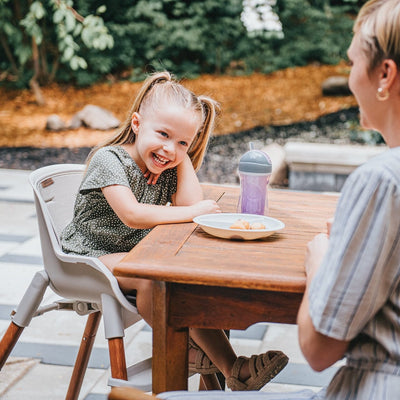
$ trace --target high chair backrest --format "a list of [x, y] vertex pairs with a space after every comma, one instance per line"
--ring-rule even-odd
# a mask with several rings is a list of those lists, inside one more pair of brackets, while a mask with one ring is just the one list
[[125, 298], [120, 290], [116, 279], [108, 269], [96, 258], [63, 253], [60, 243], [60, 235], [65, 226], [72, 220], [74, 204], [84, 172], [86, 166], [79, 164], [57, 164], [37, 169], [30, 174], [30, 182], [33, 188], [39, 228], [44, 266], [50, 280], [50, 285], [54, 291], [62, 297], [101, 304], [103, 295], [107, 295], [117, 298], [123, 307], [130, 312], [136, 312], [135, 308]]
[[84, 165], [77, 164], [73, 165], [67, 165], [53, 166], [49, 171], [47, 179], [45, 174], [46, 170], [42, 171], [36, 183], [36, 188], [34, 189], [46, 205], [51, 224], [55, 232], [57, 240], [65, 227], [72, 219], [75, 200], [81, 182], [83, 177], [84, 169]]

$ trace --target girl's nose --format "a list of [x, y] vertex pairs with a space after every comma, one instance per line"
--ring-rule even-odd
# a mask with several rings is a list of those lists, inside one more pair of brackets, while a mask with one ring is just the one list
[[163, 147], [164, 151], [170, 154], [174, 154], [175, 150], [175, 147], [173, 143], [171, 142], [167, 142], [166, 144], [165, 142]]

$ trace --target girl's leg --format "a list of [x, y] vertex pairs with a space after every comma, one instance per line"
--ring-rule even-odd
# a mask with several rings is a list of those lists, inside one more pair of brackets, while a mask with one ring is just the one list
[[[151, 280], [135, 278], [116, 277], [121, 290], [125, 295], [134, 294], [136, 297], [136, 305], [139, 313], [148, 324], [152, 327], [152, 282]], [[115, 253], [113, 254], [109, 254], [99, 257], [99, 259], [113, 274], [115, 267], [127, 253]]]
[[[227, 379], [232, 373], [232, 368], [237, 358], [228, 338], [223, 330], [211, 329], [189, 328], [190, 336], [207, 355], [210, 359]], [[244, 380], [248, 379], [250, 375], [249, 371], [248, 364], [244, 364], [240, 371], [240, 378]]]

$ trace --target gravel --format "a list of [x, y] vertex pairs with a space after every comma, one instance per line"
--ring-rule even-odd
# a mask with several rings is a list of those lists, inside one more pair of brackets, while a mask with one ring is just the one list
[[[212, 138], [202, 167], [198, 174], [201, 181], [217, 183], [234, 184], [239, 183], [236, 171], [238, 161], [241, 155], [249, 149], [249, 142], [253, 142], [256, 149], [260, 149], [269, 144], [276, 143], [283, 145], [289, 140], [293, 141], [335, 143], [344, 143], [365, 142], [363, 138], [355, 134], [358, 128], [358, 108], [351, 108], [326, 115], [314, 121], [304, 122], [282, 126], [257, 127], [249, 130], [228, 135], [218, 136]], [[33, 170], [43, 166], [58, 163], [84, 163], [91, 148], [86, 147], [78, 148], [45, 148], [23, 147], [16, 148], [6, 147], [0, 147], [0, 168]]]

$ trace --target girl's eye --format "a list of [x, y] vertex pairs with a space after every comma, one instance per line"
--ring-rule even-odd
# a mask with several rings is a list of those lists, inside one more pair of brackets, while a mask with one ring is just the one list
[[164, 137], [168, 137], [168, 134], [166, 132], [160, 131], [159, 134]]
[[188, 143], [184, 141], [180, 141], [179, 144], [181, 144], [181, 145], [186, 147], [188, 144]]

